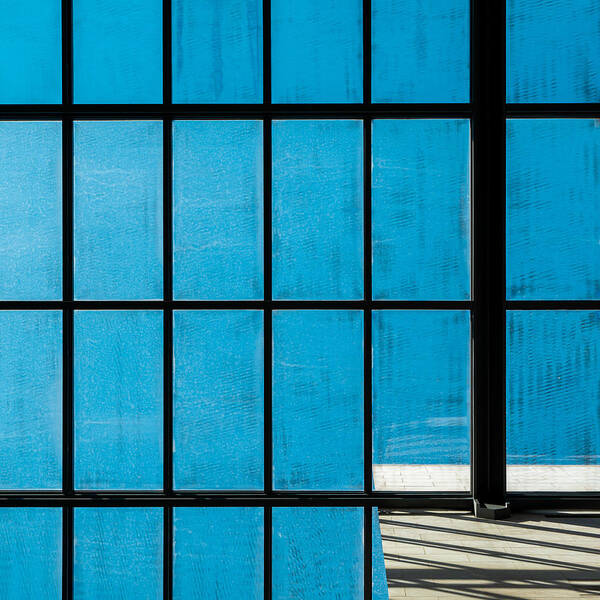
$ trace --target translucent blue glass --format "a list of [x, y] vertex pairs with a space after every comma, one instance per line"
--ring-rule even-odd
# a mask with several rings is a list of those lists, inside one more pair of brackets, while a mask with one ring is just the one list
[[402, 120], [374, 120], [372, 136], [372, 249], [373, 299], [422, 300], [467, 300], [470, 296], [470, 133], [468, 120], [447, 119], [406, 119]]
[[358, 0], [271, 0], [272, 99], [273, 103], [333, 103], [362, 102], [362, 2]]
[[73, 595], [76, 600], [113, 600], [117, 599], [146, 600], [162, 600], [163, 594], [163, 509], [152, 507], [128, 507], [110, 508], [75, 507], [74, 512], [74, 572]]
[[363, 507], [273, 507], [272, 512], [273, 535], [272, 540], [272, 600], [304, 599], [308, 600], [327, 599], [364, 600], [364, 526]]
[[0, 122], [0, 163], [2, 167], [2, 176], [0, 180], [0, 300], [57, 300], [61, 298], [62, 238], [61, 122]]
[[61, 597], [62, 563], [61, 551], [62, 547], [62, 509], [46, 507], [24, 508], [9, 508], [1, 507], [0, 512], [0, 597], [4, 600], [55, 600]]
[[0, 412], [0, 489], [61, 489], [62, 428], [62, 319], [60, 311], [2, 311], [0, 313]]
[[509, 299], [527, 300], [578, 299], [600, 299], [600, 180], [598, 176], [598, 163], [600, 159], [600, 125], [596, 119], [516, 119], [507, 121], [507, 273], [506, 292]]
[[377, 507], [371, 508], [372, 528], [372, 600], [389, 600], [386, 569], [383, 548], [383, 544], [379, 519], [379, 511]]
[[163, 429], [163, 317], [161, 311], [76, 311], [74, 318], [75, 475], [75, 487], [79, 489], [158, 489], [162, 487]]
[[74, 289], [76, 299], [126, 300], [162, 298], [162, 124], [157, 121], [89, 121], [74, 123]]
[[173, 126], [173, 283], [175, 299], [207, 299], [240, 300], [263, 299], [263, 141], [262, 123], [258, 121], [204, 121], [174, 121]]
[[264, 384], [263, 315], [262, 311], [240, 310], [221, 310], [217, 311], [174, 311], [174, 486], [179, 489], [263, 489], [263, 406]]
[[2, 15], [0, 22], [0, 104], [60, 104], [62, 95], [61, 60], [61, 0], [0, 0], [0, 11]]
[[440, 103], [469, 102], [470, 27], [469, 22], [470, 5], [468, 0], [372, 0], [372, 102], [425, 103]]
[[273, 312], [273, 385], [272, 389], [273, 413], [273, 486], [277, 489], [300, 490], [363, 490], [363, 312], [355, 310], [283, 310]]
[[73, 58], [74, 102], [86, 104], [100, 103], [121, 104], [144, 103], [162, 103], [162, 1], [156, 0], [73, 0]]
[[264, 589], [264, 509], [260, 507], [175, 507], [174, 511], [173, 600], [262, 600]]
[[600, 4], [595, 0], [507, 0], [507, 102], [552, 102], [567, 103], [600, 101], [600, 37], [598, 33], [598, 23], [600, 19]]
[[263, 70], [262, 38], [262, 2], [258, 0], [222, 0], [210, 2], [199, 2], [195, 0], [174, 0], [172, 8], [173, 52], [173, 102], [178, 103], [253, 103], [262, 102]]
[[278, 121], [273, 124], [272, 222], [273, 226], [273, 298], [306, 300], [361, 299], [363, 294], [363, 155], [362, 122], [357, 120], [297, 120], [293, 121]]

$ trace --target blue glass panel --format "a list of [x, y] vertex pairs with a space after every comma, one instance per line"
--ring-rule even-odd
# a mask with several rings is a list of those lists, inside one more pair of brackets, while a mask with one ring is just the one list
[[600, 299], [600, 180], [598, 176], [598, 164], [600, 160], [600, 121], [588, 119], [520, 119], [507, 122], [507, 298], [521, 300], [544, 299]]
[[465, 120], [433, 120], [406, 119], [402, 120], [377, 120], [373, 121], [372, 174], [372, 207], [373, 299], [426, 300], [464, 300], [470, 297], [470, 141], [469, 122]]
[[179, 489], [263, 489], [263, 359], [263, 311], [222, 310], [218, 311], [174, 311], [174, 486]]
[[379, 519], [379, 509], [374, 506], [371, 510], [372, 524], [372, 600], [389, 600], [388, 588], [381, 530]]
[[357, 490], [363, 487], [363, 317], [362, 311], [316, 310], [286, 311], [273, 312], [273, 486], [278, 489], [307, 490]]
[[173, 156], [174, 247], [173, 251], [174, 293], [175, 299], [263, 299], [263, 143], [262, 123], [258, 121], [176, 121], [173, 125]]
[[358, 0], [271, 0], [272, 96], [273, 103], [325, 103], [362, 102], [362, 2]]
[[90, 104], [95, 103], [128, 104], [135, 103], [162, 103], [162, 1], [157, 0], [73, 0], [73, 47], [74, 99], [76, 103]]
[[262, 38], [262, 2], [258, 0], [220, 0], [216, 2], [198, 2], [194, 0], [173, 0], [173, 101], [177, 103], [253, 103], [262, 102], [263, 69]]
[[62, 319], [60, 311], [0, 311], [0, 415], [0, 489], [59, 489], [61, 485], [62, 403]]
[[0, 163], [2, 167], [2, 176], [0, 180], [0, 300], [56, 300], [61, 298], [61, 278], [62, 260], [61, 256], [62, 204], [61, 155], [61, 122], [18, 122], [0, 122]]
[[204, 507], [176, 507], [174, 513], [173, 600], [262, 600], [264, 588], [264, 535], [263, 508], [235, 507], [208, 508]]
[[130, 300], [139, 299], [157, 299], [162, 297], [162, 123], [155, 121], [145, 122], [133, 121], [109, 122], [75, 122], [74, 127], [74, 246], [75, 264], [74, 283], [76, 299]]
[[61, 563], [62, 533], [61, 528], [62, 508], [7, 508], [1, 507], [0, 512], [0, 596], [4, 600], [55, 600], [61, 597]]
[[374, 102], [437, 103], [469, 102], [469, 65], [470, 61], [469, 20], [470, 5], [468, 0], [372, 0], [372, 97]]
[[315, 300], [358, 299], [363, 298], [363, 159], [362, 122], [353, 120], [328, 120], [316, 121], [299, 120], [295, 121], [278, 121], [273, 124], [273, 298], [278, 299], [311, 299]]
[[364, 600], [364, 566], [363, 509], [354, 507], [274, 507], [272, 512], [273, 534], [272, 594], [273, 600], [301, 599], [306, 600], [328, 599]]
[[76, 311], [74, 322], [75, 361], [74, 376], [75, 411], [75, 486], [80, 489], [159, 489], [162, 485], [162, 468], [163, 332], [162, 311], [103, 311]]
[[507, 0], [507, 102], [600, 102], [600, 37], [598, 33], [598, 24], [600, 20], [600, 4], [595, 0]]
[[61, 102], [61, 0], [0, 0], [0, 12], [3, 16], [0, 20], [0, 104], [57, 104]]
[[85, 508], [74, 508], [74, 600], [113, 600], [117, 599], [146, 600], [161, 600], [163, 589], [163, 508], [122, 508]]

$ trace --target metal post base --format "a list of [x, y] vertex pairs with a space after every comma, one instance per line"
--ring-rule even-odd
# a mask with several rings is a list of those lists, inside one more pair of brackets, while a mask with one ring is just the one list
[[507, 503], [503, 505], [483, 503], [476, 499], [474, 499], [474, 514], [476, 518], [492, 520], [507, 519], [511, 514], [510, 505]]

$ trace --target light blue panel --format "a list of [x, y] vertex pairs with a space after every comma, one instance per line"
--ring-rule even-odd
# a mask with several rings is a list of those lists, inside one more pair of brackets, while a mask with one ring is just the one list
[[289, 600], [293, 599], [312, 600], [364, 600], [364, 528], [363, 507], [273, 507], [272, 512], [273, 535], [272, 540], [272, 600]]
[[62, 95], [61, 62], [61, 0], [0, 0], [0, 84], [0, 104], [60, 104]]
[[264, 373], [263, 311], [221, 310], [217, 311], [174, 311], [174, 486], [178, 489], [263, 489], [263, 418]]
[[263, 600], [264, 587], [264, 508], [236, 507], [175, 507], [174, 512], [173, 591], [173, 600]]
[[45, 507], [27, 508], [4, 508], [0, 509], [0, 595], [3, 600], [56, 600], [61, 597], [62, 563], [61, 551], [62, 547], [62, 533], [61, 529], [62, 509]]
[[363, 155], [362, 122], [357, 120], [296, 120], [292, 121], [278, 121], [273, 124], [272, 220], [273, 224], [273, 298], [306, 300], [363, 299]]
[[595, 0], [507, 0], [507, 102], [557, 102], [564, 103], [600, 101], [600, 38], [597, 25], [600, 21], [600, 4]]
[[76, 507], [74, 511], [74, 575], [73, 592], [74, 600], [163, 600], [163, 509], [154, 507], [84, 508]]
[[372, 102], [422, 103], [440, 103], [469, 102], [470, 26], [469, 21], [470, 5], [468, 0], [372, 0]]
[[74, 286], [76, 299], [129, 300], [162, 298], [162, 123], [158, 121], [89, 121], [74, 123]]
[[221, 0], [214, 2], [191, 0], [173, 0], [173, 15], [173, 102], [179, 103], [262, 103], [263, 52], [262, 45], [263, 29], [261, 0]]
[[506, 217], [507, 243], [507, 298], [517, 300], [600, 299], [600, 180], [599, 176], [600, 152], [600, 122], [592, 119], [520, 119], [507, 121], [507, 213]]
[[73, 0], [73, 55], [74, 103], [90, 104], [97, 103], [122, 104], [162, 102], [162, 1], [156, 0]]
[[205, 121], [174, 121], [173, 126], [173, 256], [174, 298], [179, 299], [246, 300], [263, 298], [263, 134], [261, 121]]
[[158, 489], [162, 487], [163, 431], [163, 316], [161, 311], [76, 311], [74, 319], [75, 473], [75, 487], [79, 489]]
[[25, 122], [0, 122], [0, 163], [2, 170], [0, 181], [0, 300], [61, 300], [62, 241], [61, 236], [62, 227], [61, 122]]
[[0, 313], [0, 447], [0, 489], [61, 489], [62, 432], [62, 319], [60, 311], [2, 311]]
[[363, 315], [362, 311], [323, 310], [273, 311], [273, 485], [276, 489], [299, 490], [363, 490]]
[[362, 36], [362, 2], [358, 0], [271, 0], [272, 99], [273, 103], [331, 103], [362, 102], [362, 63], [363, 59]]
[[405, 300], [468, 300], [470, 295], [470, 133], [468, 120], [406, 119], [402, 120], [373, 120], [372, 173], [372, 240], [373, 298]]
[[383, 548], [381, 530], [379, 519], [379, 511], [377, 507], [371, 508], [372, 526], [372, 600], [389, 600], [387, 578]]

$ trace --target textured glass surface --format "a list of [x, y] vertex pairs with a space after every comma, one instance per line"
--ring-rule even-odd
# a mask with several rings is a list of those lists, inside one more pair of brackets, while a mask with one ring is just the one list
[[61, 152], [61, 122], [23, 122], [0, 122], [0, 163], [2, 170], [0, 181], [0, 300], [56, 300], [61, 298], [61, 272], [62, 266], [61, 251], [62, 207]]
[[398, 120], [373, 120], [372, 172], [372, 207], [373, 299], [426, 300], [468, 300], [470, 293], [470, 138], [468, 120], [416, 119]]
[[263, 140], [262, 123], [258, 121], [205, 121], [176, 121], [173, 125], [173, 200], [174, 204], [173, 249], [174, 299], [263, 299]]
[[272, 96], [273, 103], [331, 103], [362, 102], [362, 2], [358, 0], [271, 0]]
[[599, 299], [600, 293], [600, 122], [592, 119], [518, 119], [507, 122], [507, 298], [520, 300], [543, 299]]
[[0, 104], [56, 104], [61, 102], [61, 0], [0, 0], [0, 12], [3, 16], [0, 20]]
[[383, 548], [383, 544], [380, 524], [379, 519], [379, 511], [377, 507], [371, 508], [372, 526], [372, 600], [389, 600], [387, 578]]
[[363, 157], [362, 122], [357, 120], [277, 121], [273, 125], [273, 182], [272, 191], [273, 213], [273, 299], [331, 300], [336, 299], [361, 299], [363, 295]]
[[272, 512], [273, 535], [272, 594], [273, 600], [304, 599], [311, 600], [324, 599], [364, 600], [364, 538], [363, 507], [273, 507]]
[[73, 56], [74, 102], [83, 104], [104, 103], [121, 104], [162, 102], [162, 0], [73, 0]]
[[600, 102], [600, 37], [598, 31], [598, 24], [600, 20], [600, 3], [596, 0], [507, 0], [507, 102]]
[[240, 310], [221, 310], [217, 311], [174, 311], [174, 486], [179, 489], [263, 489], [263, 404], [264, 384], [263, 315], [262, 311]]
[[221, 0], [215, 1], [173, 0], [173, 102], [178, 103], [251, 103], [262, 102], [263, 69], [262, 38], [262, 2], [258, 0]]
[[61, 597], [61, 554], [62, 542], [61, 521], [62, 509], [46, 507], [24, 508], [9, 508], [1, 507], [0, 512], [0, 597], [4, 600], [56, 600]]
[[264, 587], [264, 536], [263, 507], [175, 507], [174, 515], [173, 600], [262, 600]]
[[75, 507], [74, 512], [74, 585], [73, 594], [75, 600], [161, 600], [163, 596], [163, 509], [153, 507], [85, 508]]
[[469, 64], [470, 60], [469, 19], [469, 0], [372, 0], [372, 102], [437, 103], [469, 102]]
[[62, 394], [62, 320], [60, 311], [2, 311], [0, 318], [0, 489], [57, 489], [61, 488]]
[[162, 423], [163, 383], [163, 317], [161, 311], [75, 311], [74, 322], [75, 470], [75, 486], [80, 489], [156, 489], [162, 487], [163, 429]]
[[309, 490], [357, 490], [363, 487], [363, 317], [362, 311], [323, 310], [273, 311], [273, 484], [275, 489]]
[[162, 297], [162, 123], [157, 121], [88, 122], [74, 123], [74, 286], [76, 299], [128, 300], [141, 299], [157, 299]]

